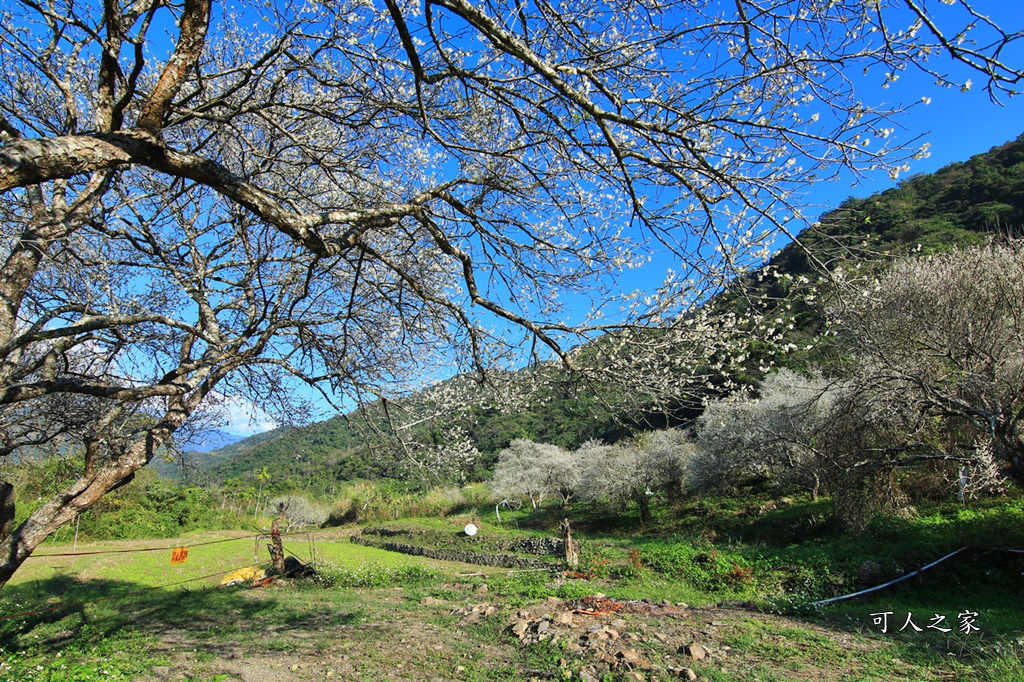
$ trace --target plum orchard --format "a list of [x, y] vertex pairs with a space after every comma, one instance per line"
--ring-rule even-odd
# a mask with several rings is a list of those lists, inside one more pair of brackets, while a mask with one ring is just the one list
[[[4, 6], [0, 23], [0, 183], [3, 238], [0, 256], [0, 452], [15, 459], [48, 447], [82, 454], [82, 475], [16, 526], [13, 486], [0, 487], [0, 584], [6, 580], [45, 537], [128, 479], [218, 398], [250, 399], [276, 417], [295, 415], [298, 384], [359, 402], [402, 393], [425, 357], [482, 373], [542, 348], [572, 365], [566, 350], [582, 338], [657, 326], [714, 343], [712, 327], [687, 332], [685, 310], [730, 272], [762, 254], [763, 239], [797, 212], [793, 193], [814, 179], [879, 167], [897, 173], [917, 151], [886, 143], [898, 110], [861, 102], [845, 74], [867, 70], [888, 81], [907, 68], [940, 69], [932, 55], [965, 63], [994, 97], [1013, 88], [1021, 73], [1002, 62], [1019, 36], [980, 18], [965, 3], [778, 0], [771, 2], [484, 3], [465, 0], [234, 3], [214, 6], [209, 0], [76, 2], [23, 0]], [[616, 275], [644, 261], [654, 248], [675, 252], [680, 267], [650, 299], [618, 291]], [[593, 296], [594, 309], [584, 322], [567, 323], [560, 296]]]

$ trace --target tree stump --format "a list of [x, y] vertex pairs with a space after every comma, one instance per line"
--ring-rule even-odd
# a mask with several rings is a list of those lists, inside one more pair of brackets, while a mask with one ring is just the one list
[[284, 503], [279, 503], [278, 514], [272, 522], [271, 531], [271, 543], [268, 548], [273, 566], [273, 570], [276, 575], [285, 575], [285, 570], [283, 543], [281, 539], [280, 528], [281, 523], [285, 516], [285, 507]]
[[568, 519], [564, 519], [559, 526], [563, 536], [564, 552], [565, 563], [569, 569], [577, 569], [579, 562], [579, 552], [578, 543], [572, 539], [570, 525]]

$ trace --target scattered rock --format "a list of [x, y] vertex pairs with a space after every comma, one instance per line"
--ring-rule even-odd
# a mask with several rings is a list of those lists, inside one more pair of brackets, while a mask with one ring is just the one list
[[650, 670], [652, 666], [649, 662], [640, 657], [638, 653], [631, 649], [622, 649], [615, 654], [616, 663], [617, 667], [624, 667], [628, 670], [636, 669], [645, 670]]
[[432, 597], [428, 596], [421, 599], [420, 605], [430, 606], [445, 605], [446, 603], [445, 601]]
[[703, 660], [707, 657], [707, 653], [703, 647], [695, 642], [693, 642], [679, 648], [678, 652], [683, 654], [695, 660]]
[[592, 667], [586, 667], [579, 670], [578, 679], [582, 682], [600, 682], [600, 678], [597, 676], [596, 669]]
[[468, 605], [454, 609], [451, 615], [460, 615], [472, 619], [479, 619], [496, 613], [498, 609], [495, 605], [488, 603], [482, 603], [474, 605]]
[[572, 614], [568, 612], [559, 612], [554, 615], [553, 622], [558, 625], [563, 625], [571, 627], [574, 623], [574, 619]]
[[682, 680], [686, 680], [692, 682], [698, 679], [697, 675], [692, 669], [688, 668], [682, 668], [678, 674], [678, 678]]

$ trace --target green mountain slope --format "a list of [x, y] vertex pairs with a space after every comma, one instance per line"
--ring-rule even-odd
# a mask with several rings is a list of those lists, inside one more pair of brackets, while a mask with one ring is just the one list
[[[1024, 226], [1024, 136], [932, 174], [911, 176], [896, 187], [863, 199], [851, 198], [821, 217], [819, 224], [801, 233], [797, 239], [822, 262], [832, 267], [841, 261], [845, 267], [860, 263], [871, 267], [910, 251], [931, 252], [982, 241], [993, 234], [1022, 234]], [[212, 479], [243, 478], [264, 467], [277, 483], [322, 493], [338, 480], [397, 476], [406, 473], [399, 461], [374, 451], [364, 442], [357, 418], [338, 417], [302, 428], [282, 430], [244, 441], [212, 453], [205, 470]], [[643, 429], [677, 423], [695, 415], [695, 404], [681, 405], [673, 412], [615, 414], [598, 400], [580, 396], [571, 381], [556, 371], [550, 386], [543, 389], [530, 406], [511, 413], [488, 408], [474, 408], [457, 423], [482, 453], [476, 471], [464, 471], [468, 475], [482, 475], [492, 466], [496, 453], [520, 436], [573, 448], [591, 437], [613, 441], [627, 434], [632, 427]], [[791, 336], [799, 345], [817, 333], [822, 314], [795, 295], [797, 277], [815, 274], [806, 250], [790, 243], [772, 258], [771, 265], [793, 278], [745, 278], [710, 303], [714, 309], [725, 311], [742, 307], [744, 288], [791, 302], [797, 321]], [[781, 363], [797, 367], [821, 362], [829, 348], [792, 354]], [[423, 443], [440, 442], [445, 436], [437, 423], [425, 423], [414, 432]], [[760, 378], [752, 363], [746, 380], [754, 381]]]

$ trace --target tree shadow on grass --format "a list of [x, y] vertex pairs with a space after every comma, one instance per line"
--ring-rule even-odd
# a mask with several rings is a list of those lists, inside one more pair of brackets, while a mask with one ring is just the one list
[[93, 579], [81, 581], [65, 574], [50, 578], [6, 587], [0, 595], [0, 645], [6, 653], [30, 651], [35, 655], [55, 654], [70, 646], [84, 651], [103, 643], [141, 636], [192, 642], [206, 641], [216, 650], [215, 643], [258, 639], [262, 630], [269, 628], [316, 633], [328, 626], [350, 625], [362, 621], [361, 611], [341, 611], [327, 600], [308, 600], [296, 592], [311, 592], [314, 588], [304, 586], [255, 590], [245, 587], [202, 587], [198, 589], [149, 589], [127, 581]]

